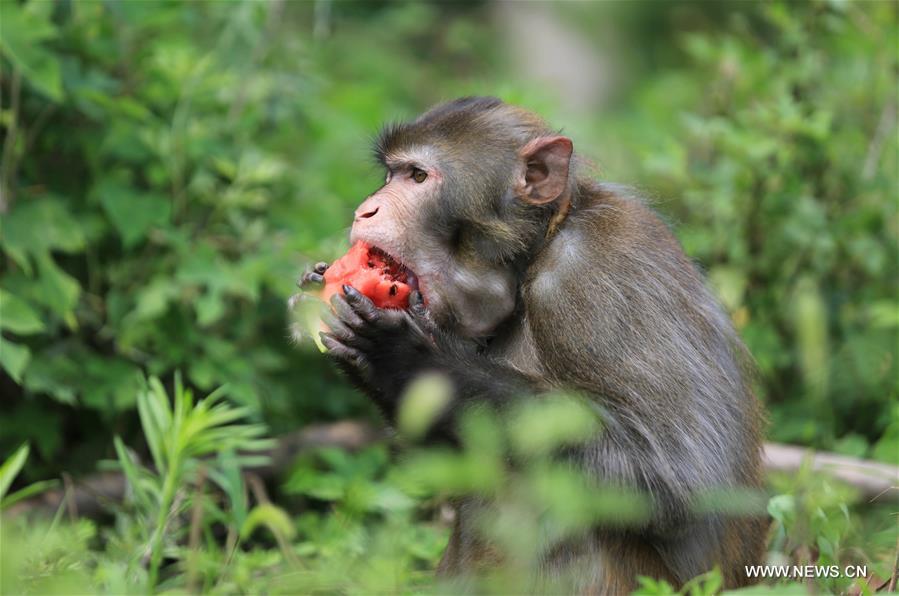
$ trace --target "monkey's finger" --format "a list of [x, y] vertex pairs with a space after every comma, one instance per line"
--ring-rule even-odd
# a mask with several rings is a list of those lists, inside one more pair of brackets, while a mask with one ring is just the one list
[[328, 354], [337, 359], [348, 363], [360, 368], [365, 367], [365, 357], [361, 352], [344, 344], [330, 334], [325, 332], [321, 332], [320, 337], [323, 344], [328, 350]]
[[400, 329], [405, 319], [404, 311], [397, 309], [382, 309], [375, 306], [372, 300], [351, 286], [344, 285], [345, 299], [347, 303], [353, 310], [366, 324], [362, 327], [355, 328], [357, 332], [367, 335], [375, 335], [386, 330], [395, 331]]
[[364, 351], [369, 351], [372, 347], [372, 342], [366, 338], [356, 333], [339, 318], [331, 313], [323, 315], [322, 321], [329, 328], [329, 333], [345, 345]]
[[378, 322], [382, 315], [382, 310], [376, 307], [370, 299], [351, 286], [343, 284], [342, 288], [346, 298], [346, 301], [361, 318], [370, 323]]
[[430, 333], [435, 326], [428, 310], [424, 303], [422, 295], [417, 291], [413, 291], [410, 295], [410, 303], [409, 314], [412, 323], [426, 333]]
[[414, 341], [418, 341], [422, 345], [431, 346], [435, 345], [434, 335], [435, 327], [430, 319], [426, 314], [418, 316], [410, 312], [404, 312], [405, 322], [410, 338]]
[[349, 328], [356, 333], [363, 332], [368, 325], [366, 321], [360, 317], [348, 303], [347, 297], [336, 293], [331, 299], [330, 303], [337, 317]]
[[296, 285], [302, 289], [315, 285], [319, 285], [323, 284], [324, 280], [322, 273], [312, 272], [306, 272], [298, 281]]
[[381, 309], [380, 315], [377, 323], [379, 328], [385, 328], [393, 330], [399, 329], [407, 319], [407, 315], [405, 311], [397, 309]]
[[417, 290], [413, 290], [409, 296], [409, 303], [411, 312], [418, 317], [425, 315], [426, 311], [422, 294]]
[[317, 262], [313, 268], [313, 272], [321, 275], [325, 273], [325, 271], [329, 268], [329, 264], [325, 262]]

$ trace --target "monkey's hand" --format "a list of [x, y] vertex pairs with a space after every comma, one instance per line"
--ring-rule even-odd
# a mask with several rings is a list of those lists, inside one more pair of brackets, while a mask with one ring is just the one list
[[378, 402], [388, 415], [392, 415], [395, 403], [408, 381], [423, 370], [434, 369], [439, 351], [438, 334], [425, 309], [420, 294], [416, 291], [410, 295], [410, 306], [408, 310], [382, 309], [375, 306], [371, 300], [350, 286], [344, 285], [344, 294], [334, 295], [330, 301], [335, 314], [327, 316], [324, 322], [331, 330], [321, 334], [322, 342], [340, 367]]
[[355, 384], [372, 398], [389, 420], [395, 420], [399, 399], [409, 382], [422, 372], [433, 371], [445, 374], [453, 384], [454, 402], [463, 408], [448, 408], [435, 424], [431, 436], [455, 441], [454, 412], [461, 411], [467, 403], [488, 403], [499, 405], [508, 400], [532, 392], [534, 381], [508, 365], [480, 354], [476, 342], [445, 333], [435, 326], [423, 304], [421, 296], [416, 290], [410, 294], [409, 310], [379, 309], [370, 300], [352, 287], [343, 286], [344, 295], [337, 294], [330, 299], [334, 312], [325, 319], [331, 331], [321, 334], [321, 338], [330, 355]]
[[324, 262], [320, 262], [315, 264], [311, 270], [305, 272], [301, 278], [297, 281], [297, 285], [301, 290], [318, 289], [324, 282], [324, 274], [330, 265]]

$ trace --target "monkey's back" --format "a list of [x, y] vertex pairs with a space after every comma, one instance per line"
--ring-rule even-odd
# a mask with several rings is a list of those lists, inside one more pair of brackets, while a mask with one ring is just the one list
[[[751, 368], [748, 355], [727, 317], [665, 223], [641, 201], [616, 187], [581, 182], [574, 207], [561, 228], [536, 258], [522, 291], [527, 329], [516, 332], [529, 340], [531, 361], [554, 386], [584, 391], [595, 397], [604, 414], [604, 433], [581, 454], [583, 466], [601, 480], [634, 486], [654, 495], [658, 514], [646, 527], [636, 532], [635, 543], [650, 547], [678, 583], [720, 564], [728, 587], [748, 583], [743, 566], [759, 562], [764, 546], [765, 522], [757, 517], [695, 516], [691, 510], [697, 494], [704, 490], [760, 488], [760, 408], [750, 388]], [[629, 574], [642, 568], [649, 575], [659, 561], [621, 561], [621, 571]], [[622, 577], [602, 570], [596, 580], [609, 588]]]

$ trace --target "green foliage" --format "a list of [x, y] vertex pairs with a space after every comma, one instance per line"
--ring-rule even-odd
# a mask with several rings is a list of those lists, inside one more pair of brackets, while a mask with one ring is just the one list
[[447, 378], [435, 374], [421, 376], [413, 381], [403, 397], [400, 404], [397, 425], [398, 429], [404, 437], [414, 440], [422, 439], [428, 430], [445, 410], [450, 406], [452, 398], [452, 386]]
[[677, 595], [688, 596], [714, 596], [720, 593], [723, 586], [723, 580], [720, 570], [716, 568], [706, 573], [698, 576], [685, 583], [680, 590], [675, 590], [667, 581], [644, 577], [639, 578], [640, 587], [634, 592], [634, 596], [673, 596]]
[[0, 466], [0, 498], [4, 498], [13, 480], [18, 474], [27, 460], [30, 448], [28, 444], [24, 444]]
[[63, 95], [60, 62], [54, 54], [47, 49], [45, 43], [58, 37], [57, 29], [48, 17], [53, 5], [42, 2], [33, 2], [23, 7], [14, 2], [4, 2], [0, 7], [0, 19], [3, 23], [3, 35], [0, 39], [0, 45], [5, 55], [36, 89], [58, 102]]
[[[750, 16], [734, 11], [727, 32], [686, 34], [679, 41], [691, 68], [650, 83], [639, 95], [644, 111], [677, 113], [678, 125], [644, 144], [639, 156], [646, 167], [633, 174], [659, 197], [678, 197], [659, 206], [674, 220], [687, 252], [708, 268], [709, 280], [727, 307], [761, 369], [761, 392], [771, 405], [773, 438], [865, 455], [884, 455], [875, 445], [892, 419], [888, 405], [899, 400], [896, 315], [899, 311], [895, 282], [899, 273], [899, 210], [895, 198], [899, 152], [896, 133], [897, 20], [895, 4], [766, 3]], [[707, 90], [680, 100], [669, 89], [675, 84]], [[899, 462], [896, 450], [886, 461]]]
[[[290, 4], [277, 7], [260, 4], [156, 5], [149, 13], [133, 2], [117, 6], [88, 1], [53, 10], [49, 2], [4, 3], [3, 54], [10, 70], [25, 83], [3, 89], [20, 111], [4, 113], [16, 121], [4, 154], [3, 279], [3, 341], [0, 362], [23, 394], [99, 412], [111, 429], [132, 413], [141, 370], [166, 377], [180, 367], [191, 385], [204, 390], [228, 382], [232, 396], [286, 424], [358, 411], [359, 403], [308, 353], [298, 355], [287, 339], [284, 301], [303, 262], [302, 252], [320, 258], [337, 251], [334, 233], [374, 178], [361, 151], [367, 135], [395, 104], [332, 101], [335, 90], [324, 84], [326, 48], [310, 46], [287, 32], [311, 18], [306, 6]], [[44, 459], [56, 453], [44, 435], [22, 436], [21, 432], [3, 440], [34, 439]], [[47, 60], [58, 71], [54, 80], [35, 74]], [[360, 147], [351, 163], [343, 160], [349, 142]], [[324, 131], [335, 136], [322, 146]]]
[[[768, 505], [768, 513], [773, 520], [768, 559], [769, 564], [835, 565], [842, 569], [848, 565], [863, 564], [868, 566], [869, 573], [879, 577], [889, 577], [893, 572], [896, 542], [899, 537], [899, 530], [896, 526], [894, 509], [888, 503], [877, 507], [865, 521], [853, 505], [859, 501], [856, 492], [807, 467], [794, 476], [772, 478], [775, 489], [781, 493], [771, 498]], [[828, 592], [839, 593], [849, 592], [851, 586], [861, 589], [861, 585], [850, 577], [816, 578], [817, 585]], [[870, 556], [877, 553], [881, 556]]]
[[56, 480], [48, 480], [33, 483], [11, 494], [7, 494], [13, 481], [20, 472], [27, 461], [30, 450], [30, 446], [26, 442], [0, 466], [0, 511], [4, 510], [17, 502], [44, 491], [56, 485]]
[[[27, 527], [25, 515], [12, 519], [3, 528], [3, 543], [9, 544], [23, 540], [35, 547], [28, 550], [4, 549], [2, 561], [4, 593], [42, 593], [89, 592], [101, 589], [112, 593], [155, 590], [164, 554], [185, 566], [190, 583], [199, 573], [195, 552], [199, 535], [192, 530], [185, 545], [186, 531], [179, 521], [186, 511], [193, 514], [195, 528], [206, 517], [208, 539], [215, 523], [224, 523], [235, 536], [245, 539], [257, 525], [266, 525], [276, 532], [287, 526], [286, 536], [292, 536], [292, 526], [286, 513], [270, 503], [261, 503], [248, 512], [239, 468], [243, 465], [266, 463], [266, 459], [252, 453], [271, 447], [271, 441], [263, 438], [264, 426], [240, 423], [248, 409], [229, 405], [218, 391], [195, 403], [190, 390], [183, 388], [177, 375], [173, 402], [157, 378], [151, 378], [137, 396], [143, 433], [153, 459], [154, 468], [144, 467], [117, 436], [114, 441], [119, 466], [129, 486], [127, 506], [116, 512], [117, 524], [102, 531], [104, 550], [95, 550], [97, 529], [91, 522], [61, 523], [59, 513], [49, 526]], [[0, 468], [0, 494], [4, 492], [28, 456], [27, 444]], [[225, 499], [226, 508], [205, 493], [205, 481], [208, 476], [219, 486]], [[238, 548], [238, 540], [230, 548]]]
[[[237, 420], [246, 417], [249, 412], [248, 408], [235, 408], [221, 401], [222, 391], [216, 391], [194, 405], [191, 391], [182, 387], [180, 375], [176, 377], [174, 404], [170, 402], [165, 390], [157, 378], [150, 379], [148, 388], [138, 394], [138, 408], [144, 435], [155, 465], [155, 471], [142, 470], [134, 463], [120, 439], [116, 436], [115, 445], [119, 463], [134, 492], [134, 498], [146, 508], [157, 511], [149, 546], [148, 584], [151, 589], [156, 586], [159, 569], [162, 559], [167, 525], [170, 517], [177, 514], [175, 502], [177, 492], [184, 483], [186, 475], [201, 465], [199, 458], [210, 455], [241, 451], [246, 452], [260, 451], [272, 446], [271, 440], [261, 438], [265, 428], [258, 424], [235, 424]], [[268, 505], [264, 510], [251, 512], [243, 522], [249, 529], [241, 527], [241, 535], [251, 532], [253, 526], [264, 523], [273, 517], [272, 506]], [[245, 456], [238, 460], [232, 459], [229, 465], [236, 466], [241, 460], [245, 463], [260, 462], [258, 458], [250, 459]]]
[[95, 553], [90, 550], [89, 545], [97, 537], [97, 526], [89, 520], [80, 520], [76, 523], [50, 523], [45, 520], [38, 521], [28, 528], [20, 518], [4, 524], [0, 528], [0, 541], [5, 545], [15, 544], [15, 548], [4, 548], [0, 557], [0, 589], [6, 594], [58, 594], [95, 593], [94, 586], [91, 580], [91, 569], [97, 558]]
[[[134, 592], [156, 589], [174, 591], [296, 593], [525, 593], [535, 590], [533, 570], [554, 543], [573, 539], [591, 526], [640, 524], [651, 511], [645, 498], [595, 483], [551, 454], [586, 439], [581, 429], [569, 423], [571, 412], [582, 406], [576, 398], [524, 399], [513, 414], [498, 417], [474, 410], [463, 421], [462, 447], [458, 452], [421, 447], [392, 464], [385, 444], [378, 444], [353, 454], [331, 447], [302, 452], [284, 481], [281, 502], [302, 512], [296, 516], [269, 501], [262, 484], [251, 478], [248, 498], [241, 467], [259, 460], [234, 454], [263, 446], [256, 431], [236, 421], [240, 412], [211, 396], [193, 405], [185, 390], [176, 390], [173, 406], [155, 381], [139, 396], [144, 432], [158, 469], [144, 468], [117, 437], [118, 463], [130, 484], [126, 506], [115, 509], [115, 525], [98, 529], [93, 523], [56, 518], [52, 523], [30, 524], [24, 515], [4, 523], [2, 540], [25, 544], [29, 550], [5, 549], [0, 555], [2, 590], [9, 593]], [[857, 522], [850, 494], [809, 472], [776, 482], [782, 493], [769, 500], [768, 510], [774, 521], [768, 564], [868, 564], [880, 578], [888, 574], [897, 529], [886, 515], [875, 530]], [[478, 576], [436, 581], [431, 572], [446, 545], [448, 530], [442, 503], [446, 496], [486, 497], [473, 528], [492, 544], [495, 563]], [[722, 574], [715, 568], [676, 590], [666, 581], [642, 577], [636, 594], [700, 596], [720, 593]], [[540, 451], [520, 450], [514, 443], [540, 415], [556, 430], [552, 439], [542, 438]], [[542, 593], [572, 593], [572, 577], [545, 578], [536, 588]], [[845, 591], [853, 586], [852, 578], [816, 578], [818, 589]], [[791, 593], [798, 584], [782, 581], [765, 589], [753, 588], [746, 593]], [[24, 460], [21, 451], [4, 466], [2, 478]], [[745, 514], [726, 502], [735, 495], [718, 495], [722, 509]], [[210, 436], [232, 437], [210, 445]]]

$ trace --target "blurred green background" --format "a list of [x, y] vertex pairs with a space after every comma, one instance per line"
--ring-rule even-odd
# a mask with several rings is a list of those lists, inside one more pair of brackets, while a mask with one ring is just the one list
[[384, 121], [411, 117], [435, 102], [467, 94], [492, 94], [535, 110], [573, 138], [577, 152], [594, 160], [598, 178], [637, 186], [674, 227], [690, 256], [702, 267], [759, 364], [758, 394], [770, 410], [770, 438], [894, 462], [899, 458], [897, 247], [897, 4], [890, 2], [715, 3], [265, 2], [118, 2], [33, 0], [0, 4], [2, 63], [2, 222], [0, 455], [29, 440], [34, 450], [22, 478], [29, 480], [93, 470], [98, 459], [112, 454], [111, 435], [136, 436], [136, 396], [146, 373], [170, 382], [176, 369], [201, 394], [227, 383], [229, 394], [278, 434], [310, 422], [371, 415], [370, 407], [344, 383], [312, 345], [293, 346], [288, 338], [285, 302], [305, 264], [341, 253], [354, 206], [383, 178], [369, 154], [369, 142]]
[[[274, 506], [259, 484], [246, 485], [230, 449], [263, 432], [261, 425], [233, 426], [237, 416], [266, 425], [275, 436], [318, 421], [374, 417], [371, 406], [345, 383], [312, 345], [291, 345], [285, 303], [305, 265], [341, 254], [354, 207], [383, 180], [368, 147], [382, 122], [414, 116], [436, 102], [468, 94], [495, 95], [530, 108], [572, 137], [577, 152], [593, 161], [598, 178], [637, 186], [669, 222], [722, 301], [758, 363], [757, 393], [769, 410], [768, 438], [899, 464], [899, 249], [897, 105], [899, 14], [897, 2], [449, 2], [1, 0], [0, 5], [0, 250], [0, 462], [25, 442], [31, 444], [0, 467], [0, 503], [9, 488], [38, 491], [35, 481], [94, 472], [116, 456], [132, 491], [100, 526], [70, 511], [68, 523], [30, 523], [23, 515], [4, 527], [4, 542], [23, 545], [0, 556], [4, 591], [143, 593], [160, 585], [186, 591], [401, 592], [425, 587], [448, 535], [443, 499], [472, 491], [492, 495], [502, 505], [489, 530], [514, 563], [479, 588], [487, 592], [524, 591], [540, 526], [548, 519], [560, 536], [605, 518], [640, 514], [635, 499], [607, 492], [593, 498], [576, 477], [541, 458], [570, 431], [582, 439], [596, 430], [582, 412], [543, 404], [506, 430], [491, 418], [468, 420], [460, 453], [420, 453], [404, 464], [382, 443], [354, 455], [336, 449], [302, 455], [273, 489]], [[871, 562], [873, 573], [888, 578], [896, 544], [895, 511], [852, 505], [856, 497], [807, 470], [771, 485], [769, 562]], [[216, 414], [192, 404], [175, 380], [177, 371], [198, 397], [226, 384], [228, 399], [244, 409]], [[204, 428], [191, 438], [175, 427], [147, 425], [151, 413], [165, 412], [173, 393], [181, 416]], [[694, 594], [717, 593], [721, 575], [698, 578]], [[821, 590], [846, 590], [851, 578], [816, 583]], [[650, 581], [642, 593], [671, 593]], [[509, 465], [507, 450], [531, 462]]]

